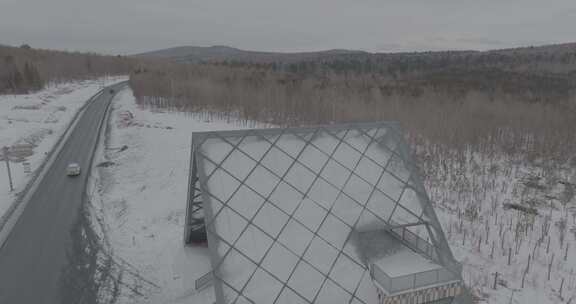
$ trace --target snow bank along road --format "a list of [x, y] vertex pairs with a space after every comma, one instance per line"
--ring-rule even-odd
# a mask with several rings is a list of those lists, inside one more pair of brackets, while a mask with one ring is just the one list
[[[66, 303], [65, 299], [77, 298], [66, 293], [75, 292], [76, 288], [67, 288], [66, 282], [74, 282], [73, 278], [64, 278], [65, 270], [74, 258], [70, 253], [73, 242], [72, 238], [80, 213], [85, 191], [88, 175], [101, 127], [114, 94], [109, 91], [112, 87], [116, 93], [126, 83], [120, 83], [107, 88], [86, 106], [83, 113], [79, 115], [60, 150], [50, 162], [28, 195], [29, 199], [24, 201], [23, 210], [2, 245], [0, 241], [0, 304], [22, 303], [51, 304]], [[69, 162], [77, 162], [84, 171], [77, 177], [66, 177], [65, 170]]]

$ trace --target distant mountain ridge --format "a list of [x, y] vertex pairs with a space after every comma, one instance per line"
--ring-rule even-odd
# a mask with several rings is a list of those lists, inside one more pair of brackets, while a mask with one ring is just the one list
[[250, 51], [221, 45], [207, 47], [187, 46], [173, 47], [134, 55], [135, 57], [146, 58], [158, 58], [171, 59], [181, 62], [191, 62], [222, 61], [226, 60], [260, 62], [268, 62], [281, 61], [285, 62], [316, 59], [333, 56], [348, 55], [371, 54], [367, 52], [354, 50], [335, 49], [323, 51], [311, 52], [294, 52], [290, 53], [278, 52]]
[[322, 51], [300, 52], [273, 52], [244, 50], [228, 46], [218, 45], [206, 47], [192, 46], [180, 46], [133, 55], [138, 58], [156, 58], [169, 59], [179, 62], [195, 63], [202, 62], [216, 62], [229, 61], [259, 63], [270, 63], [274, 62], [293, 63], [305, 61], [325, 61], [345, 59], [390, 58], [404, 58], [425, 57], [430, 58], [450, 56], [451, 58], [476, 54], [486, 56], [537, 56], [542, 55], [551, 56], [576, 53], [576, 43], [554, 44], [482, 51], [473, 50], [404, 52], [396, 53], [374, 53], [357, 50], [334, 49]]

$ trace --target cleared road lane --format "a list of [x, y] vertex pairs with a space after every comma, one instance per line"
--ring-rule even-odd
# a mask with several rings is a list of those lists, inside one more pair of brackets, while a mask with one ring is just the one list
[[[0, 304], [7, 304], [59, 304], [68, 302], [75, 297], [66, 293], [79, 292], [67, 286], [72, 278], [64, 278], [64, 271], [74, 260], [72, 247], [74, 230], [77, 226], [88, 178], [88, 172], [98, 140], [100, 128], [113, 96], [107, 88], [102, 94], [88, 105], [57, 156], [39, 184], [0, 250]], [[81, 165], [82, 171], [79, 177], [66, 177], [66, 166], [73, 161]], [[113, 86], [117, 92], [118, 87]]]

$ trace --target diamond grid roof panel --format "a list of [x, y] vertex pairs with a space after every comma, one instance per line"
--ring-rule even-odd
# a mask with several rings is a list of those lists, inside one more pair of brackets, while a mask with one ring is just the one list
[[[408, 151], [396, 123], [373, 123], [339, 125], [308, 128], [270, 129], [193, 133], [193, 151], [197, 164], [206, 218], [208, 238], [214, 272], [216, 297], [218, 304], [239, 303], [364, 303], [375, 296], [376, 291], [367, 285], [368, 267], [356, 252], [352, 238], [356, 231], [379, 229], [401, 224], [415, 224], [428, 220], [435, 236], [441, 235], [440, 243], [445, 242], [443, 235], [429, 202], [408, 155], [401, 155], [399, 151]], [[429, 238], [427, 229], [418, 229], [420, 233]], [[439, 249], [445, 249], [448, 245], [442, 244]]]

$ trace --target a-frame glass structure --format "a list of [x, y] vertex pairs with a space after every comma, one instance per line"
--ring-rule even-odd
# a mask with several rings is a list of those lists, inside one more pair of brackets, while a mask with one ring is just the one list
[[[461, 280], [461, 267], [454, 259], [397, 123], [362, 123], [301, 128], [266, 129], [194, 133], [192, 139], [192, 173], [195, 189], [201, 191], [208, 241], [211, 254], [217, 304], [240, 303], [292, 304], [300, 303], [379, 303], [374, 281], [388, 295], [439, 283]], [[387, 261], [410, 264], [415, 270], [394, 278], [393, 269], [385, 270]], [[390, 244], [383, 255], [374, 243]]]

